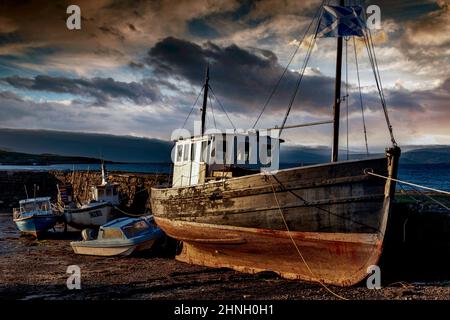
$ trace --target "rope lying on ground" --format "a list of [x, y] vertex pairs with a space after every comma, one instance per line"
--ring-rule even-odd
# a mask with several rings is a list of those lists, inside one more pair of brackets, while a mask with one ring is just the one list
[[274, 196], [277, 205], [284, 224], [290, 238], [301, 259], [312, 276], [315, 282], [316, 281], [317, 282], [322, 286], [330, 293], [336, 297], [343, 300], [348, 300], [348, 299], [338, 294], [333, 291], [325, 284], [317, 278], [309, 266], [301, 252], [295, 241], [292, 236], [289, 228], [283, 213], [277, 197], [275, 189], [272, 182], [271, 183], [270, 178], [271, 174], [267, 175], [269, 177], [268, 182], [270, 183]]

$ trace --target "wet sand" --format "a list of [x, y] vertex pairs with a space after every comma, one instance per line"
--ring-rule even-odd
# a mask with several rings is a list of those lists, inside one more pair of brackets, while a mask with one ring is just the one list
[[[11, 218], [10, 213], [0, 215], [0, 299], [20, 299], [24, 300], [37, 299], [204, 299], [313, 299], [325, 300], [337, 298], [328, 292], [320, 285], [301, 281], [294, 281], [282, 279], [272, 273], [264, 273], [253, 275], [245, 274], [226, 269], [214, 269], [191, 265], [176, 261], [165, 253], [148, 253], [144, 255], [121, 258], [108, 258], [74, 255], [69, 243], [80, 236], [78, 232], [70, 232], [66, 234], [59, 232], [54, 233], [41, 240], [20, 236]], [[407, 283], [395, 278], [383, 281], [381, 290], [368, 290], [364, 284], [350, 288], [328, 287], [334, 292], [348, 299], [427, 299], [432, 300], [450, 299], [450, 281], [427, 282], [423, 283], [413, 282]], [[66, 281], [69, 276], [66, 272], [68, 265], [78, 265], [81, 269], [81, 290], [67, 290]]]

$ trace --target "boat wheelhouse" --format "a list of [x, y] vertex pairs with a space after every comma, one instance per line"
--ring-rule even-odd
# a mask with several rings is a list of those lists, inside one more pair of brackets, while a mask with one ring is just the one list
[[279, 163], [279, 146], [282, 141], [275, 135], [276, 131], [271, 132], [267, 131], [262, 132], [255, 130], [250, 132], [207, 133], [202, 136], [195, 136], [187, 138], [181, 138], [175, 143], [174, 152], [174, 164], [172, 186], [177, 187], [190, 186], [204, 183], [210, 181], [218, 180], [241, 176], [257, 172], [261, 169], [270, 169]]

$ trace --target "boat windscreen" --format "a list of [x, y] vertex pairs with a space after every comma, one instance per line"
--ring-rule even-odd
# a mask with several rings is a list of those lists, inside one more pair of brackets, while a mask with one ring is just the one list
[[47, 202], [31, 202], [23, 205], [22, 206], [22, 211], [26, 212], [38, 210], [44, 211], [48, 211], [50, 209], [49, 207], [49, 203]]
[[149, 231], [149, 227], [148, 223], [144, 220], [141, 220], [122, 227], [122, 231], [123, 231], [127, 238], [132, 238], [140, 235]]
[[101, 238], [104, 239], [119, 239], [123, 238], [122, 232], [120, 230], [116, 229], [108, 228], [104, 228], [106, 229], [101, 229]]

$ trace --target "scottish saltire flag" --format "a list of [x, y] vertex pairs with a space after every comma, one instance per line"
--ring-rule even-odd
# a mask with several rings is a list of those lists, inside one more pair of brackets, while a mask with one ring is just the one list
[[325, 5], [319, 27], [317, 37], [332, 37], [355, 36], [363, 36], [363, 30], [365, 27], [365, 23], [363, 15], [363, 8], [360, 6], [349, 6], [349, 7]]

